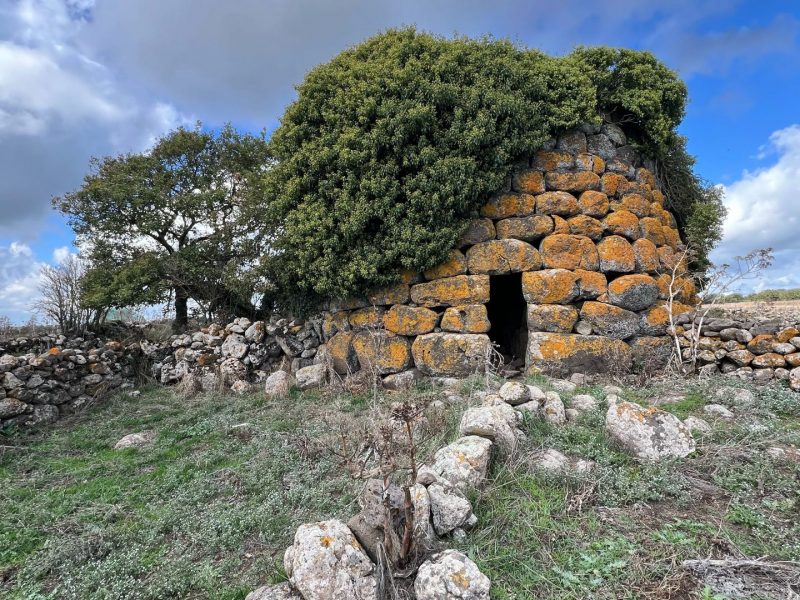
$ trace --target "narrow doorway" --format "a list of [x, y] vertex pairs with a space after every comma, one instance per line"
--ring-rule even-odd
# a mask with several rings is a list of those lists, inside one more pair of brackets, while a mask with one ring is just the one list
[[527, 305], [522, 294], [521, 272], [490, 277], [490, 300], [487, 305], [488, 316], [491, 326], [488, 334], [491, 340], [497, 344], [504, 357], [504, 364], [511, 366], [518, 366], [523, 365], [527, 348], [528, 332], [527, 325]]

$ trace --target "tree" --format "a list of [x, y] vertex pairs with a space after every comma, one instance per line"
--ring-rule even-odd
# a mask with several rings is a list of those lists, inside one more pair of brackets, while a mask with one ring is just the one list
[[174, 300], [175, 329], [185, 328], [188, 320], [188, 301], [192, 299], [215, 308], [231, 306], [241, 311], [253, 310], [249, 295], [237, 285], [236, 271], [253, 251], [248, 224], [240, 219], [241, 200], [253, 180], [269, 163], [265, 137], [240, 134], [227, 125], [217, 134], [202, 130], [199, 124], [194, 130], [180, 128], [159, 139], [149, 152], [91, 160], [91, 170], [78, 190], [53, 200], [54, 206], [66, 215], [82, 246], [89, 248], [88, 255], [92, 266], [85, 279], [83, 293], [86, 303], [95, 308], [122, 307]]
[[61, 333], [68, 334], [83, 332], [89, 324], [101, 316], [94, 310], [84, 305], [81, 300], [81, 286], [87, 269], [85, 262], [75, 255], [70, 254], [67, 258], [57, 265], [53, 266], [47, 265], [42, 266], [40, 273], [41, 282], [39, 287], [41, 298], [34, 303], [34, 309], [42, 312], [51, 321], [57, 325]]
[[[252, 197], [251, 213], [261, 229], [262, 261], [258, 270], [284, 303], [297, 308], [312, 308], [324, 300], [362, 295], [368, 288], [395, 283], [403, 269], [424, 270], [442, 261], [485, 200], [502, 186], [517, 161], [526, 159], [549, 139], [581, 123], [597, 123], [603, 114], [622, 124], [649, 157], [658, 157], [676, 145], [676, 128], [683, 115], [687, 89], [677, 76], [648, 52], [604, 48], [582, 49], [559, 59], [500, 40], [444, 39], [411, 29], [385, 31], [312, 70], [298, 88], [298, 98], [287, 110], [269, 145], [277, 163], [265, 173], [263, 189]], [[691, 163], [680, 163], [675, 168], [691, 170]], [[694, 196], [682, 205], [693, 205]]]

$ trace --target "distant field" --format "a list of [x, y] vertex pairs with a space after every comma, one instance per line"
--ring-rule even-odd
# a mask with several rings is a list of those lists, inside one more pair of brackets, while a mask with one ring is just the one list
[[715, 304], [714, 309], [741, 316], [745, 316], [759, 319], [780, 317], [800, 322], [800, 299], [796, 300], [762, 301], [746, 301]]

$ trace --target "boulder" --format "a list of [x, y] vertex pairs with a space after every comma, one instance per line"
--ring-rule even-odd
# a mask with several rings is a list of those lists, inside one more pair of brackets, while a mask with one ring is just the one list
[[608, 213], [609, 207], [609, 202], [608, 197], [604, 192], [590, 190], [582, 193], [578, 199], [580, 211], [583, 215], [596, 218], [602, 218]]
[[244, 336], [237, 333], [230, 333], [223, 343], [221, 349], [222, 355], [226, 357], [231, 357], [237, 359], [243, 358], [247, 353], [249, 349], [248, 345]]
[[554, 304], [529, 304], [527, 308], [527, 326], [530, 331], [556, 332], [567, 333], [571, 333], [578, 319], [578, 312], [574, 307]]
[[144, 431], [126, 435], [115, 444], [114, 449], [141, 448], [149, 447], [154, 443], [156, 435], [154, 431]]
[[377, 586], [374, 566], [348, 527], [339, 520], [332, 520], [301, 525], [296, 531], [293, 545], [286, 550], [284, 557], [284, 567], [290, 583], [302, 596], [304, 600], [377, 600]]
[[553, 232], [554, 228], [554, 223], [552, 218], [547, 215], [536, 215], [527, 217], [516, 217], [504, 219], [498, 222], [496, 226], [498, 239], [513, 239], [522, 240], [527, 242], [536, 241]]
[[641, 235], [638, 216], [627, 210], [618, 210], [607, 215], [603, 220], [607, 234], [613, 235], [622, 236], [632, 241], [639, 239]]
[[522, 288], [524, 299], [530, 304], [568, 304], [577, 298], [580, 293], [580, 278], [578, 274], [566, 269], [550, 269], [539, 271], [522, 273]]
[[456, 488], [446, 483], [447, 482], [437, 482], [430, 484], [427, 488], [430, 504], [433, 527], [439, 536], [445, 535], [467, 523], [472, 516], [472, 506], [468, 499]]
[[588, 301], [583, 304], [580, 314], [581, 320], [590, 324], [594, 333], [606, 337], [614, 339], [627, 339], [637, 334], [640, 327], [640, 318], [638, 314], [613, 305], [592, 301]]
[[411, 297], [414, 303], [425, 307], [448, 306], [456, 306], [464, 304], [486, 304], [489, 300], [489, 275], [459, 275], [417, 284], [411, 287]]
[[484, 370], [491, 344], [488, 336], [483, 334], [432, 333], [418, 336], [414, 341], [412, 347], [412, 353], [416, 367], [426, 375], [436, 376], [462, 377]]
[[557, 392], [546, 392], [541, 414], [545, 421], [553, 425], [563, 425], [566, 421], [565, 407], [562, 400]]
[[666, 458], [682, 458], [695, 451], [696, 445], [689, 429], [674, 415], [654, 407], [645, 408], [635, 403], [627, 402], [610, 402], [606, 417], [606, 429], [611, 438], [637, 459], [643, 461], [656, 461]]
[[546, 448], [536, 452], [530, 457], [530, 464], [533, 469], [553, 475], [559, 475], [567, 473], [582, 473], [591, 470], [594, 466], [594, 462], [589, 460], [581, 459], [571, 459], [556, 449], [550, 448]]
[[468, 269], [471, 274], [481, 274], [496, 275], [527, 271], [538, 270], [541, 266], [541, 259], [538, 251], [527, 242], [515, 239], [500, 239], [487, 241], [473, 246], [466, 252]]
[[687, 429], [692, 433], [697, 433], [703, 435], [710, 433], [712, 429], [709, 423], [702, 419], [692, 416], [688, 416], [683, 422]]
[[358, 332], [354, 335], [352, 343], [360, 365], [362, 369], [373, 370], [380, 375], [395, 373], [405, 370], [411, 366], [411, 358], [410, 345], [407, 338], [384, 331], [366, 331]]
[[622, 341], [601, 336], [530, 332], [526, 357], [526, 366], [556, 375], [567, 375], [575, 372], [588, 373], [611, 373], [630, 370], [632, 362], [632, 353], [630, 347]]
[[750, 407], [755, 405], [756, 401], [755, 395], [748, 389], [732, 387], [733, 386], [723, 386], [716, 390], [714, 396], [721, 404], [738, 407]]
[[536, 196], [537, 205], [536, 210], [539, 215], [557, 215], [563, 217], [571, 217], [580, 213], [580, 208], [577, 199], [573, 195], [563, 191], [552, 191]]
[[581, 192], [589, 190], [599, 190], [601, 186], [601, 182], [600, 178], [596, 173], [585, 171], [571, 173], [566, 173], [550, 172], [546, 173], [545, 178], [547, 189], [552, 190], [561, 190], [573, 192]]
[[505, 193], [494, 197], [485, 205], [481, 208], [480, 213], [482, 217], [486, 217], [492, 219], [503, 219], [514, 216], [526, 216], [534, 213], [536, 205], [536, 200], [533, 195], [522, 193]]
[[326, 383], [327, 367], [325, 364], [316, 364], [301, 368], [295, 373], [296, 382], [297, 386], [300, 390], [304, 390], [323, 387]]
[[358, 358], [352, 343], [355, 333], [349, 330], [349, 321], [348, 324], [348, 330], [343, 330], [339, 331], [328, 340], [325, 346], [333, 368], [335, 372], [341, 375], [345, 375], [358, 370], [359, 368]]
[[564, 234], [554, 234], [544, 238], [541, 244], [540, 250], [544, 268], [551, 269], [565, 269], [570, 270], [581, 269], [595, 271], [599, 268], [599, 260], [597, 248], [590, 238], [583, 236]]
[[[458, 243], [459, 247], [466, 247], [492, 239], [496, 236], [495, 226], [492, 220], [487, 218], [481, 218], [471, 221]], [[498, 236], [502, 238], [507, 236]]]
[[348, 319], [352, 330], [357, 331], [383, 328], [385, 309], [379, 306], [369, 306], [363, 308], [357, 309], [351, 312]]
[[435, 328], [438, 321], [438, 314], [431, 309], [423, 307], [414, 307], [401, 304], [395, 304], [386, 313], [383, 318], [383, 323], [386, 330], [405, 336], [414, 336], [431, 332]]
[[414, 368], [406, 371], [385, 376], [382, 380], [383, 388], [396, 391], [409, 389], [415, 385], [417, 381], [422, 379], [422, 374], [418, 369]]
[[265, 382], [265, 393], [267, 397], [278, 398], [287, 396], [290, 390], [295, 384], [295, 379], [291, 374], [285, 371], [279, 370], [269, 375]]
[[654, 304], [658, 298], [659, 292], [656, 282], [652, 277], [642, 274], [621, 276], [608, 284], [608, 295], [611, 303], [631, 311], [639, 311], [648, 308]]
[[600, 221], [594, 218], [584, 215], [579, 215], [571, 218], [567, 221], [570, 234], [577, 235], [582, 235], [587, 237], [596, 242], [602, 238], [604, 231], [604, 227]]
[[635, 270], [638, 272], [654, 273], [659, 270], [660, 266], [656, 245], [649, 240], [645, 239], [634, 240], [632, 245], [635, 261]]
[[514, 173], [512, 180], [512, 190], [529, 194], [542, 194], [545, 190], [544, 174], [537, 170], [531, 169], [524, 169]]
[[476, 489], [482, 487], [487, 475], [491, 454], [492, 442], [484, 437], [474, 436], [465, 436], [438, 450], [434, 455], [430, 470], [437, 475], [437, 480], [445, 480], [455, 487], [462, 491], [472, 488]]
[[454, 550], [448, 550], [430, 557], [419, 568], [414, 585], [414, 590], [417, 600], [489, 600], [491, 583], [489, 579], [479, 570], [476, 564], [463, 554]]
[[486, 438], [495, 443], [503, 453], [511, 453], [515, 449], [518, 439], [522, 435], [516, 427], [518, 423], [519, 416], [508, 404], [502, 404], [469, 408], [463, 415], [460, 422], [459, 431], [462, 436], [470, 436], [474, 435]]
[[405, 303], [409, 300], [410, 294], [410, 286], [403, 281], [398, 283], [370, 290], [367, 295], [367, 302], [373, 306], [382, 306]]
[[23, 413], [27, 412], [29, 408], [28, 404], [14, 398], [3, 398], [0, 402], [0, 419], [10, 418]]
[[531, 400], [528, 386], [518, 381], [508, 381], [503, 384], [498, 392], [500, 397], [506, 402], [512, 406], [522, 404]]
[[789, 376], [789, 384], [791, 389], [795, 391], [800, 391], [800, 367], [796, 367], [790, 371]]
[[606, 273], [610, 272], [617, 273], [630, 273], [636, 271], [636, 256], [633, 248], [629, 242], [623, 237], [616, 235], [612, 235], [602, 239], [597, 245], [597, 250], [600, 262], [599, 265], [600, 271]]
[[426, 280], [432, 280], [455, 276], [467, 273], [467, 257], [459, 250], [451, 250], [447, 259], [442, 263], [430, 269], [426, 270], [423, 274]]
[[573, 396], [569, 403], [570, 407], [571, 408], [580, 412], [587, 412], [596, 410], [600, 407], [598, 401], [593, 396], [586, 394], [580, 394]]
[[446, 308], [443, 317], [442, 315], [441, 328], [445, 331], [460, 333], [485, 333], [489, 331], [490, 327], [486, 306], [483, 304], [470, 304]]

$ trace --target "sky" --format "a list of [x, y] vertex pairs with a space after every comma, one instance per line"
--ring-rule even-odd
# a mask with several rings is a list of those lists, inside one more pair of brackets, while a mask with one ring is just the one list
[[74, 250], [71, 230], [51, 208], [50, 199], [78, 188], [91, 158], [145, 150], [159, 136], [180, 125], [190, 125], [199, 120], [212, 129], [227, 122], [244, 131], [273, 130], [307, 70], [387, 27], [410, 25], [439, 34], [492, 35], [558, 55], [581, 45], [601, 44], [651, 50], [687, 82], [691, 99], [681, 128], [702, 177], [724, 186], [729, 214], [725, 224], [725, 238], [712, 257], [724, 263], [755, 248], [774, 247], [776, 263], [760, 280], [747, 283], [754, 289], [800, 286], [800, 3], [795, 0], [673, 0], [669, 2], [552, 0], [103, 0], [0, 0], [0, 314], [19, 322], [27, 320], [36, 297], [41, 264], [55, 264]]

